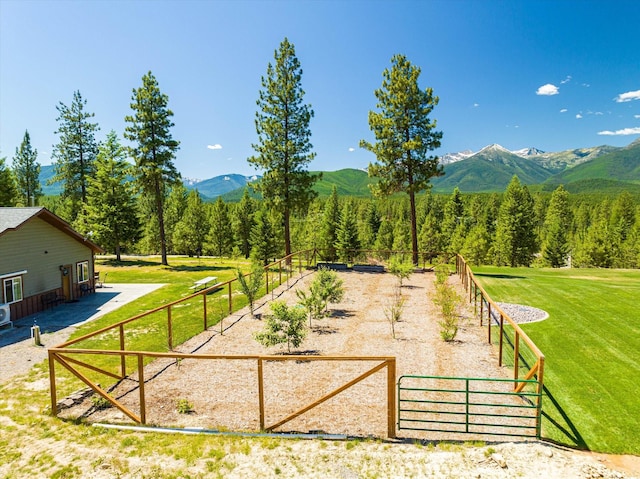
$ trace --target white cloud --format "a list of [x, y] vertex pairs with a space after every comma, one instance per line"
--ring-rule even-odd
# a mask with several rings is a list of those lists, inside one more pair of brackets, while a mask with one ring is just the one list
[[616, 97], [613, 99], [618, 103], [631, 101], [634, 100], [640, 100], [640, 90], [635, 90], [637, 91], [631, 91], [620, 94]]
[[212, 145], [207, 145], [207, 148], [211, 150], [218, 150], [222, 149], [222, 146], [219, 144], [216, 144]]
[[640, 115], [634, 115], [634, 118], [639, 119], [640, 119]]
[[613, 131], [609, 131], [607, 130], [598, 132], [598, 135], [616, 136], [621, 135], [633, 135], [640, 134], [640, 127], [636, 127], [634, 128], [626, 128], [619, 130]]
[[560, 113], [566, 113], [568, 110], [565, 108], [564, 108], [560, 110]]
[[473, 106], [475, 108], [479, 107], [480, 105], [478, 103], [474, 103]]
[[583, 114], [579, 113], [575, 115], [576, 119], [580, 119], [584, 117], [581, 115]]
[[355, 148], [351, 147], [350, 148], [349, 146], [348, 151], [351, 152], [355, 151]]
[[567, 76], [564, 81], [563, 79], [560, 83], [563, 84], [570, 82], [572, 78], [571, 75], [567, 75]]
[[539, 95], [548, 96], [555, 95], [559, 94], [559, 90], [558, 87], [552, 84], [545, 84], [537, 89], [536, 94]]
[[582, 86], [587, 88], [590, 87], [590, 84], [586, 83], [582, 83]]

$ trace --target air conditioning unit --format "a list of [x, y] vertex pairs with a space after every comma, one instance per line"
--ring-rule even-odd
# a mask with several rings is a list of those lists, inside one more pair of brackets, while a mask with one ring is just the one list
[[12, 325], [10, 318], [10, 305], [8, 304], [0, 304], [0, 326], [4, 326], [4, 325], [8, 324]]

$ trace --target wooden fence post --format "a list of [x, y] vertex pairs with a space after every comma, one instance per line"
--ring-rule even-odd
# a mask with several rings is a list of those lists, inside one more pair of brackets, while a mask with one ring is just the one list
[[503, 342], [504, 322], [504, 318], [502, 313], [500, 313], [500, 324], [499, 351], [499, 366], [502, 367], [503, 351]]
[[142, 424], [146, 424], [146, 411], [145, 398], [144, 375], [144, 363], [142, 354], [137, 354], [138, 364], [138, 375], [139, 387], [140, 409], [140, 420]]
[[259, 406], [259, 423], [260, 431], [264, 431], [265, 425], [265, 419], [264, 396], [263, 369], [263, 362], [262, 358], [258, 358], [258, 384]]
[[202, 295], [203, 297], [203, 331], [206, 331], [208, 326], [207, 317], [207, 297], [206, 293]]
[[173, 350], [172, 326], [171, 308], [170, 304], [167, 308], [168, 331], [168, 350], [171, 351]]
[[[125, 325], [121, 324], [119, 326], [119, 335], [120, 351], [124, 351], [125, 349], [124, 326]], [[126, 358], [124, 354], [122, 354], [121, 357], [121, 379], [124, 379], [126, 376]]]
[[387, 359], [387, 385], [388, 389], [387, 396], [387, 406], [388, 410], [387, 414], [388, 428], [387, 434], [389, 438], [395, 438], [396, 434], [395, 428], [396, 426], [396, 358]]
[[51, 411], [51, 415], [55, 417], [57, 414], [57, 395], [55, 375], [55, 364], [54, 353], [52, 351], [48, 351], [49, 370], [50, 382], [50, 389]]

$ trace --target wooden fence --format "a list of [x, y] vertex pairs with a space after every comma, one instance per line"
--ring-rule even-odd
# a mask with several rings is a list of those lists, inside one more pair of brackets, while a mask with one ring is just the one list
[[[381, 370], [386, 368], [387, 424], [387, 437], [395, 438], [396, 416], [396, 357], [347, 356], [271, 355], [260, 356], [254, 355], [226, 355], [171, 353], [158, 353], [141, 351], [73, 349], [59, 347], [49, 349], [49, 360], [52, 414], [57, 415], [57, 403], [55, 365], [59, 364], [136, 423], [147, 424], [147, 403], [145, 397], [145, 358], [157, 359], [162, 358], [200, 360], [257, 361], [257, 375], [255, 385], [258, 395], [258, 410], [260, 431], [272, 431], [295, 419]], [[268, 406], [265, 401], [263, 367], [264, 361], [300, 361], [307, 362], [314, 361], [337, 362], [374, 362], [378, 363], [353, 379], [285, 417], [269, 425], [265, 424], [265, 412]], [[137, 375], [139, 414], [135, 412], [110, 395], [107, 391], [90, 379], [76, 367], [79, 366], [116, 378], [112, 372], [93, 366], [90, 361], [76, 359], [74, 356], [86, 356], [103, 355], [119, 356], [122, 364], [126, 363], [125, 357], [135, 357]], [[135, 377], [129, 374], [129, 379]]]
[[[474, 314], [478, 315], [480, 320], [480, 326], [484, 326], [486, 317], [487, 337], [488, 342], [497, 345], [499, 366], [503, 366], [508, 358], [512, 361], [514, 382], [514, 392], [520, 392], [527, 383], [517, 380], [529, 380], [535, 377], [537, 381], [537, 392], [541, 401], [542, 396], [545, 358], [541, 351], [522, 329], [488, 294], [476, 279], [471, 269], [461, 255], [456, 255], [456, 270], [468, 295], [468, 300], [474, 304]], [[492, 332], [492, 327], [498, 327], [497, 338]]]

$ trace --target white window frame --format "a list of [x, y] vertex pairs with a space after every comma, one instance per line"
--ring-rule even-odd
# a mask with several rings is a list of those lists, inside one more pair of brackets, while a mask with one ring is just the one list
[[[24, 297], [23, 292], [23, 283], [21, 274], [16, 276], [3, 278], [3, 297], [6, 304], [11, 304], [16, 303], [22, 301]], [[8, 291], [12, 292], [11, 293], [11, 300], [9, 300], [8, 295]], [[16, 292], [20, 293], [19, 294], [19, 298], [16, 298]], [[6, 287], [9, 286], [9, 289]]]
[[83, 261], [76, 263], [76, 274], [78, 283], [85, 283], [89, 281], [89, 266], [88, 261]]

